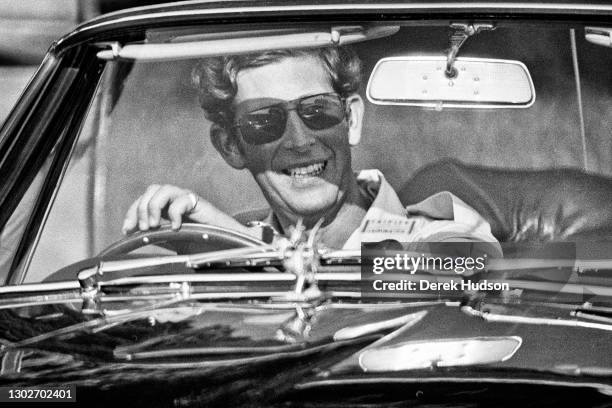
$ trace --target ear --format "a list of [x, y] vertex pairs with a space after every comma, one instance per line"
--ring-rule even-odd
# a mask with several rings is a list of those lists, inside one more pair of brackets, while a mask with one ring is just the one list
[[232, 167], [236, 169], [243, 169], [245, 166], [245, 161], [236, 137], [225, 128], [217, 124], [213, 123], [210, 128], [210, 135], [211, 141], [216, 150], [220, 153], [224, 160]]
[[360, 95], [354, 94], [346, 98], [348, 123], [349, 127], [348, 135], [349, 139], [349, 145], [354, 146], [360, 142], [361, 137], [364, 113], [364, 102]]

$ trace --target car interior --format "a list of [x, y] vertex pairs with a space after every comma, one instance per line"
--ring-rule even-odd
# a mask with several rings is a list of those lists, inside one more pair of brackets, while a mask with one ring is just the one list
[[[369, 78], [379, 60], [390, 57], [415, 58], [435, 56], [446, 60], [452, 47], [453, 21], [398, 23], [396, 29], [378, 38], [361, 39], [350, 44], [362, 58], [364, 78], [361, 93], [366, 103], [362, 142], [353, 149], [353, 169], [379, 168], [407, 206], [440, 191], [451, 191], [482, 214], [490, 222], [494, 235], [502, 242], [536, 241], [605, 240], [612, 236], [612, 124], [612, 49], [589, 40], [587, 26], [553, 23], [494, 21], [491, 28], [466, 37], [454, 57], [515, 61], [525, 66], [533, 85], [533, 99], [521, 106], [417, 106], [397, 100], [375, 103], [366, 90]], [[68, 169], [27, 268], [26, 282], [38, 282], [62, 266], [95, 255], [122, 237], [120, 230], [124, 214], [131, 203], [151, 183], [167, 183], [191, 188], [220, 208], [244, 221], [260, 218], [267, 211], [266, 202], [248, 173], [231, 169], [214, 150], [208, 135], [210, 123], [205, 119], [190, 77], [199, 56], [170, 57], [160, 60], [113, 58], [108, 63], [75, 148]], [[169, 45], [161, 33], [151, 33], [146, 43]]]

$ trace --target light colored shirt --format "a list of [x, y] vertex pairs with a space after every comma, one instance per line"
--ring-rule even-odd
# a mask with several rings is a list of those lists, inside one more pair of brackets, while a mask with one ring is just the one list
[[362, 242], [378, 242], [386, 240], [395, 240], [399, 242], [488, 242], [492, 243], [493, 255], [501, 256], [501, 247], [491, 232], [490, 225], [481, 215], [456, 196], [446, 191], [435, 194], [420, 202], [409, 206], [403, 206], [393, 188], [385, 179], [383, 174], [378, 170], [362, 170], [357, 176], [357, 180], [361, 188], [365, 189], [374, 199], [360, 225], [350, 236], [344, 245], [342, 249], [359, 249]]
[[[360, 171], [357, 175], [358, 185], [369, 194], [373, 201], [357, 229], [355, 229], [344, 244], [343, 249], [361, 250], [361, 242], [379, 242], [387, 240], [394, 240], [401, 243], [435, 242], [473, 242], [490, 243], [485, 250], [490, 256], [502, 257], [501, 247], [491, 232], [490, 225], [480, 214], [460, 199], [448, 191], [437, 193], [418, 203], [407, 206], [403, 205], [392, 186], [387, 182], [381, 171], [373, 169]], [[264, 221], [279, 231], [279, 224], [271, 211]]]

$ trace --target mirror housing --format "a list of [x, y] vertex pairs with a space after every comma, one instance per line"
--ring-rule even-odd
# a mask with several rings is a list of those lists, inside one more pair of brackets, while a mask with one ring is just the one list
[[368, 83], [366, 92], [368, 100], [373, 104], [386, 105], [418, 106], [440, 110], [444, 108], [469, 108], [473, 109], [508, 108], [529, 108], [535, 101], [535, 90], [531, 76], [526, 66], [519, 61], [476, 58], [457, 58], [455, 64], [457, 75], [451, 79], [445, 74], [446, 56], [400, 56], [380, 59], [373, 70]]

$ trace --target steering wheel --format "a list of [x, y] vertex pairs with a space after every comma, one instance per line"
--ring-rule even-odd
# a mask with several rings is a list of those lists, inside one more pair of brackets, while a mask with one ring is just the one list
[[44, 280], [48, 282], [75, 279], [78, 272], [84, 268], [97, 264], [101, 261], [121, 258], [133, 251], [152, 244], [173, 251], [180, 255], [245, 247], [256, 247], [268, 244], [248, 235], [226, 228], [202, 224], [184, 223], [179, 230], [172, 230], [170, 226], [163, 226], [153, 230], [138, 232], [116, 242], [112, 244], [94, 257], [83, 260], [67, 266], [57, 271]]
[[253, 247], [267, 245], [262, 241], [251, 236], [226, 228], [202, 224], [184, 223], [179, 230], [172, 230], [169, 225], [152, 230], [138, 232], [114, 243], [98, 254], [100, 259], [112, 259], [148, 245], [153, 245], [168, 249], [180, 254], [187, 254], [230, 249], [244, 247]]

